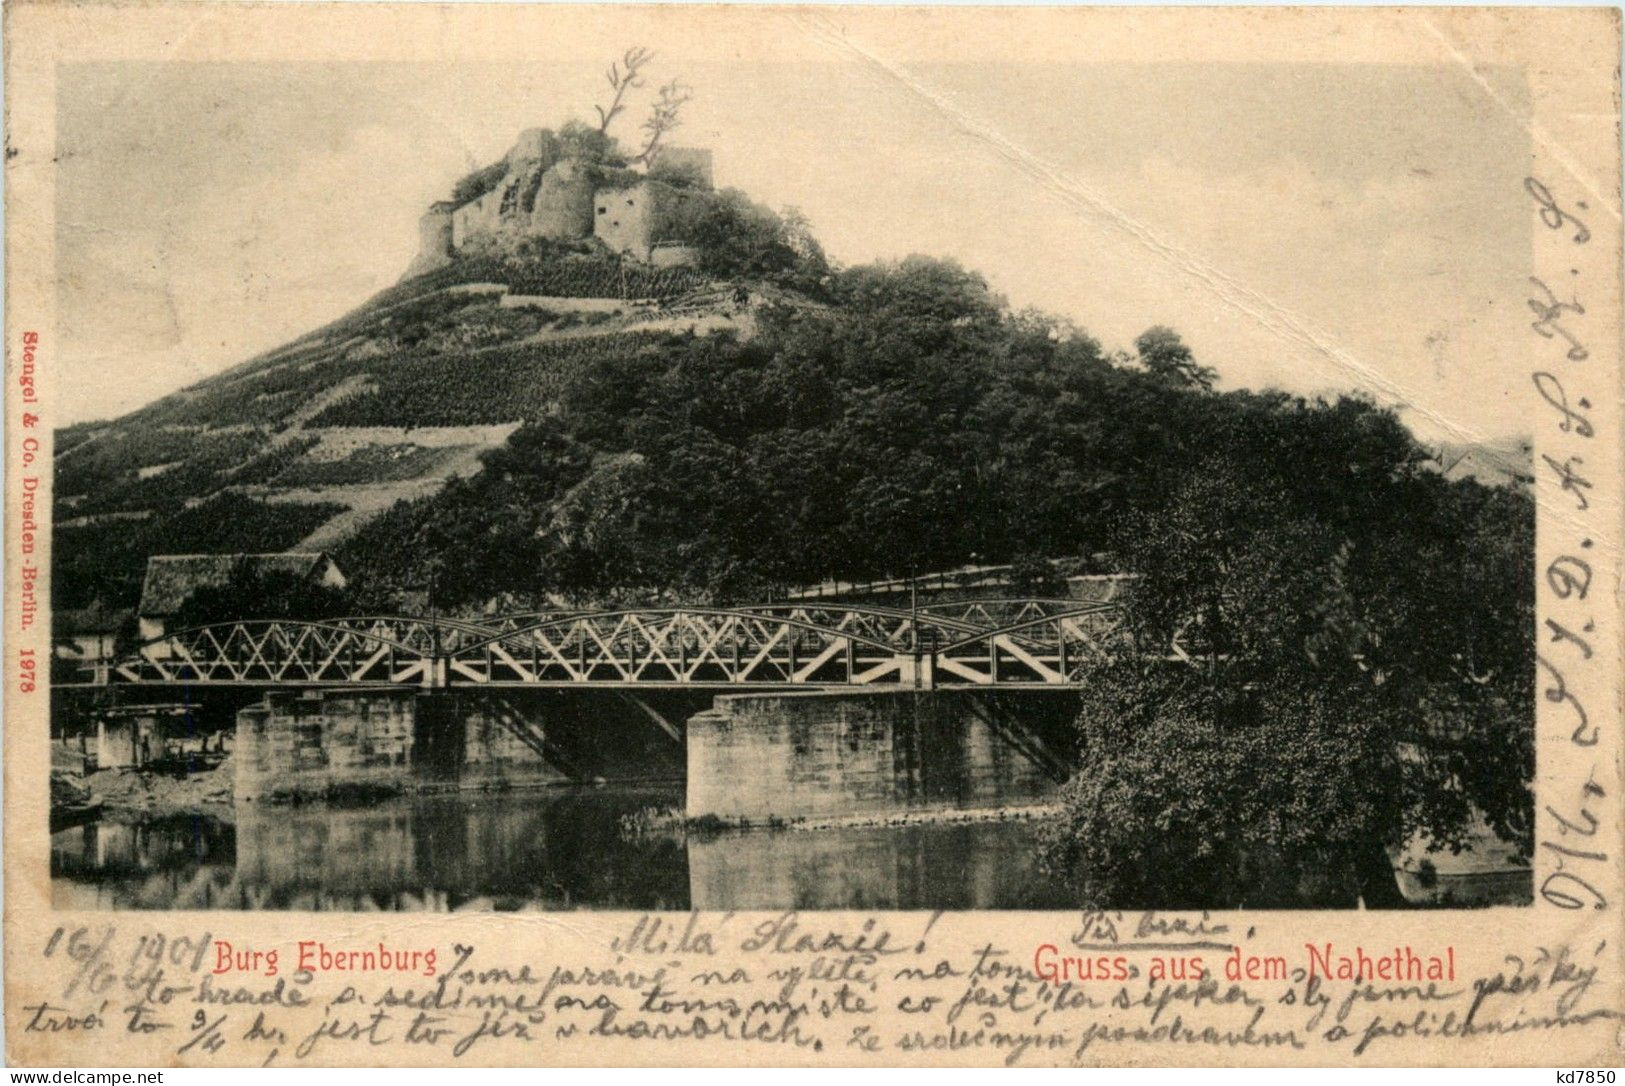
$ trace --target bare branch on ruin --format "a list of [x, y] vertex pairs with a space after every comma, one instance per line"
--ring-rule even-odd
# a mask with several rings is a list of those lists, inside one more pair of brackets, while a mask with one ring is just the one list
[[675, 78], [660, 88], [658, 97], [651, 107], [650, 115], [641, 126], [647, 137], [644, 147], [634, 160], [642, 162], [646, 166], [652, 165], [663, 137], [681, 124], [680, 113], [683, 106], [693, 98], [693, 90]]
[[612, 63], [605, 77], [614, 94], [607, 109], [602, 106], [594, 106], [600, 120], [600, 133], [606, 133], [614, 119], [624, 108], [624, 99], [628, 90], [643, 86], [641, 71], [655, 56], [650, 50], [642, 46], [629, 47], [620, 60]]

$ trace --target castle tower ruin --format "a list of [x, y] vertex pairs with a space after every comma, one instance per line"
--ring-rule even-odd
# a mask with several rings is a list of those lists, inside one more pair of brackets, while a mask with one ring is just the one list
[[573, 240], [592, 236], [593, 230], [595, 180], [583, 164], [572, 159], [555, 163], [542, 174], [530, 221], [531, 232], [551, 240]]
[[461, 199], [434, 203], [419, 222], [420, 250], [406, 273], [408, 278], [441, 268], [471, 246], [506, 248], [529, 236], [567, 243], [596, 239], [612, 252], [661, 267], [691, 265], [699, 255], [684, 239], [683, 224], [693, 201], [712, 188], [712, 157], [709, 149], [663, 147], [643, 174], [636, 173], [612, 159], [608, 164], [575, 156], [551, 130], [539, 128], [525, 130], [501, 161], [460, 182]]
[[431, 205], [419, 221], [419, 253], [406, 272], [407, 278], [427, 273], [450, 263], [454, 255], [452, 215], [455, 205], [448, 201], [439, 201]]

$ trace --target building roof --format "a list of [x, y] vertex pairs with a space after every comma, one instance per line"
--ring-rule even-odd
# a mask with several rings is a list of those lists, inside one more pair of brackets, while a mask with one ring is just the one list
[[280, 573], [303, 577], [316, 576], [331, 560], [324, 552], [291, 552], [271, 554], [234, 554], [156, 555], [149, 557], [138, 612], [142, 617], [160, 617], [174, 614], [196, 590], [207, 586], [215, 587], [227, 584], [238, 571], [254, 574]]
[[51, 617], [52, 633], [54, 637], [65, 637], [95, 635], [108, 635], [116, 633], [121, 624], [133, 615], [129, 609], [117, 609], [107, 608], [98, 604], [83, 608], [53, 610]]

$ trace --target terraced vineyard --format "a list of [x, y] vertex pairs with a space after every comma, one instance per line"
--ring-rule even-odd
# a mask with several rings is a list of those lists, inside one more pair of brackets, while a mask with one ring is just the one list
[[[506, 440], [514, 425], [548, 417], [574, 374], [594, 367], [644, 364], [685, 337], [682, 333], [627, 331], [628, 315], [499, 305], [505, 291], [572, 297], [676, 298], [709, 282], [689, 269], [625, 268], [608, 254], [533, 253], [499, 258], [470, 257], [387, 289], [336, 322], [114, 421], [75, 426], [57, 433], [55, 496], [59, 535], [58, 583], [75, 585], [60, 606], [81, 606], [96, 600], [129, 607], [148, 553], [292, 549], [308, 539], [334, 546], [398, 501], [419, 499], [480, 470], [480, 457]], [[447, 428], [485, 425], [466, 434]]]
[[425, 447], [407, 443], [398, 445], [369, 445], [342, 459], [330, 460], [300, 459], [268, 481], [279, 487], [314, 487], [385, 483], [416, 479], [429, 475], [467, 453], [469, 447], [456, 445]]
[[211, 492], [224, 482], [226, 473], [264, 447], [266, 436], [258, 430], [198, 431], [132, 427], [78, 444], [58, 457], [56, 481], [58, 500], [69, 499], [72, 517], [149, 509], [171, 502], [178, 496], [195, 496]]
[[514, 294], [549, 296], [669, 300], [699, 288], [708, 281], [705, 277], [687, 268], [646, 269], [631, 263], [620, 264], [607, 260], [576, 260], [540, 266], [511, 276], [506, 281]]
[[331, 406], [310, 420], [312, 426], [371, 426], [378, 425], [449, 426], [541, 418], [550, 412], [563, 380], [580, 367], [602, 358], [631, 358], [658, 351], [679, 337], [664, 333], [613, 333], [603, 335], [524, 344], [464, 354], [406, 356], [376, 371], [377, 389]]

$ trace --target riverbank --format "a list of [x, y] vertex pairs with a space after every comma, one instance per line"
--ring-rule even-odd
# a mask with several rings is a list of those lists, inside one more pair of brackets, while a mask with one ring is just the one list
[[233, 766], [229, 756], [216, 767], [196, 772], [181, 774], [160, 773], [131, 768], [113, 768], [92, 772], [85, 777], [85, 786], [93, 797], [101, 801], [104, 816], [154, 817], [179, 814], [206, 813], [218, 818], [230, 818], [233, 801]]
[[726, 819], [711, 815], [691, 819], [674, 808], [640, 811], [622, 818], [622, 831], [634, 834], [686, 834], [711, 835], [757, 831], [809, 831], [882, 828], [979, 823], [1045, 821], [1059, 817], [1064, 807], [1058, 803], [1034, 803], [991, 807], [923, 807], [879, 814], [872, 812], [835, 816], [756, 820]]

